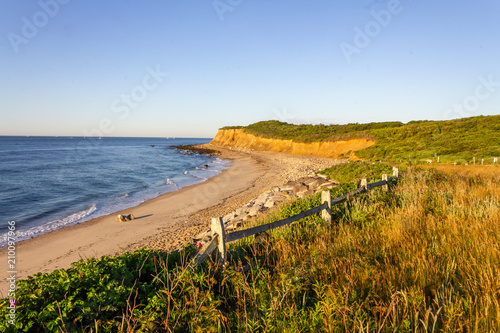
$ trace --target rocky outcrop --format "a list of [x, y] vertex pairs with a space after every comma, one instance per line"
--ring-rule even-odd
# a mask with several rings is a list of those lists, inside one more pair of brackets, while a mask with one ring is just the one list
[[354, 156], [354, 152], [371, 146], [376, 142], [362, 138], [347, 140], [322, 142], [304, 143], [293, 142], [292, 140], [284, 140], [263, 138], [251, 134], [245, 133], [243, 129], [221, 129], [214, 138], [211, 143], [215, 145], [230, 147], [247, 147], [245, 148], [261, 151], [273, 151], [304, 155], [321, 157], [336, 158], [341, 154]]
[[[310, 176], [302, 177], [295, 181], [290, 181], [281, 186], [276, 186], [272, 189], [262, 193], [256, 198], [239, 208], [223, 217], [223, 220], [226, 232], [231, 232], [242, 226], [246, 222], [257, 217], [258, 215], [271, 209], [280, 203], [286, 200], [291, 200], [297, 197], [302, 198], [323, 190], [331, 188], [339, 184], [335, 181], [329, 181], [325, 175], [312, 175]], [[211, 230], [207, 230], [202, 232], [193, 238], [194, 243], [202, 244], [211, 240]]]

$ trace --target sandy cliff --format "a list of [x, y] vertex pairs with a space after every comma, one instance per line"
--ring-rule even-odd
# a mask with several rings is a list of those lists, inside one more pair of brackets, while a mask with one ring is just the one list
[[298, 143], [291, 140], [284, 140], [263, 138], [250, 134], [245, 133], [242, 129], [227, 129], [225, 130], [219, 130], [217, 134], [211, 143], [215, 145], [230, 147], [244, 147], [260, 151], [273, 151], [304, 155], [333, 158], [337, 158], [341, 154], [349, 154], [353, 157], [355, 157], [353, 152], [359, 150], [366, 148], [375, 144], [375, 141], [360, 138], [342, 141], [305, 143]]

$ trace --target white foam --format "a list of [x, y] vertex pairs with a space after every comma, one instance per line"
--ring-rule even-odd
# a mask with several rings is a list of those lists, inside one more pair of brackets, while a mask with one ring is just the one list
[[[44, 234], [48, 232], [60, 229], [66, 226], [72, 225], [77, 223], [89, 216], [97, 210], [96, 204], [93, 204], [90, 208], [76, 213], [59, 220], [57, 220], [43, 224], [44, 225], [29, 228], [25, 230], [20, 229], [16, 230], [16, 241], [20, 241], [24, 240]], [[8, 243], [8, 235], [7, 234], [0, 236], [0, 248], [5, 247]]]
[[193, 177], [201, 179], [205, 181], [209, 179], [208, 178], [200, 176], [194, 175], [190, 175]]

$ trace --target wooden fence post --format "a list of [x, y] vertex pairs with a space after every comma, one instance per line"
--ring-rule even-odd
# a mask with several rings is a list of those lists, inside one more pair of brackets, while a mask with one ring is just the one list
[[367, 189], [367, 179], [365, 178], [364, 177], [361, 181], [360, 187], [365, 187], [363, 188]]
[[[387, 174], [382, 174], [382, 178], [383, 182], [385, 179], [386, 183], [388, 181], [388, 177]], [[384, 191], [388, 191], [388, 184], [384, 185], [382, 187]]]
[[322, 219], [328, 223], [329, 224], [333, 223], [332, 222], [331, 211], [331, 195], [330, 191], [322, 191], [321, 196], [321, 202], [322, 204], [326, 202], [328, 203], [328, 207], [327, 208], [322, 210], [321, 213]]
[[473, 165], [477, 164], [476, 163], [476, 159], [477, 158], [473, 157]]
[[397, 167], [393, 167], [393, 177], [398, 178], [399, 174], [399, 171]]
[[224, 228], [223, 219], [220, 217], [216, 218], [212, 218], [211, 229], [212, 233], [212, 237], [214, 237], [214, 233], [218, 235], [218, 243], [219, 261], [221, 264], [225, 264], [226, 260], [226, 237]]

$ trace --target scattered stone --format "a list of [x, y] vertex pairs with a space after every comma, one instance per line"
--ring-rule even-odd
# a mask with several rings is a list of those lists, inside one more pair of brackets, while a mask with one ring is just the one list
[[[278, 203], [286, 199], [292, 195], [303, 198], [313, 194], [317, 191], [333, 188], [338, 185], [338, 182], [332, 180], [328, 181], [326, 175], [320, 175], [313, 174], [306, 176], [296, 177], [295, 181], [289, 181], [285, 184], [281, 186], [274, 186], [273, 189], [262, 193], [256, 198], [223, 217], [224, 228], [228, 233], [236, 230], [244, 224], [262, 212], [273, 207]], [[193, 238], [193, 242], [199, 242], [203, 244], [212, 240], [211, 229], [200, 233]], [[263, 241], [269, 237], [267, 233], [262, 233], [256, 238], [256, 242]], [[305, 170], [307, 173], [311, 170]]]

